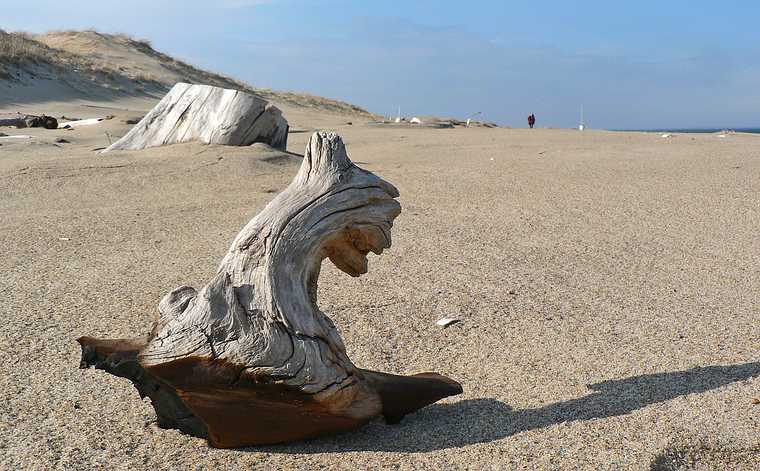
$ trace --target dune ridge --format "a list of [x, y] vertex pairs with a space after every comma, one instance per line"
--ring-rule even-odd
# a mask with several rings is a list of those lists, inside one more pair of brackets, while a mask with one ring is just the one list
[[274, 103], [335, 112], [371, 116], [369, 112], [358, 106], [337, 100], [300, 93], [258, 88], [224, 75], [203, 70], [154, 49], [148, 41], [136, 39], [123, 34], [110, 34], [93, 31], [56, 31], [38, 35], [0, 30], [0, 104], [54, 101], [78, 98], [87, 98], [112, 101], [127, 97], [159, 98], [178, 82], [198, 83], [241, 90], [254, 94]]

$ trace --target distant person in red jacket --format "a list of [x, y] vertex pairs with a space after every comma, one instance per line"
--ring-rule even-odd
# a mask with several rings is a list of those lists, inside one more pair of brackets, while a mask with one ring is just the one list
[[534, 127], [535, 123], [535, 118], [534, 114], [530, 114], [528, 117], [528, 121], [529, 127], [532, 129]]

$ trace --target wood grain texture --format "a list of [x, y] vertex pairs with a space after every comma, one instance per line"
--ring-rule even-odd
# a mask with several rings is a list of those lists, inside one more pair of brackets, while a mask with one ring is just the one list
[[[353, 429], [382, 414], [390, 424], [400, 421], [403, 416], [447, 396], [462, 393], [461, 385], [434, 372], [407, 377], [362, 370], [351, 362], [335, 325], [316, 305], [317, 282], [322, 261], [327, 258], [348, 275], [359, 276], [367, 272], [367, 253], [380, 253], [391, 246], [391, 226], [400, 209], [397, 189], [381, 178], [352, 164], [339, 135], [321, 132], [311, 135], [300, 170], [290, 185], [241, 230], [222, 261], [215, 277], [199, 291], [183, 285], [161, 299], [158, 318], [146, 340], [107, 341], [84, 337], [79, 340], [83, 349], [82, 367], [95, 366], [133, 381], [140, 391], [146, 381], [172, 391], [152, 400], [158, 414], [180, 413], [182, 431], [205, 437], [215, 447], [231, 447], [284, 442]], [[185, 409], [175, 406], [177, 398]]]
[[170, 144], [193, 141], [198, 141], [210, 144], [244, 146], [259, 142], [266, 143], [277, 149], [285, 150], [288, 136], [288, 124], [279, 109], [265, 100], [245, 92], [206, 85], [193, 85], [185, 83], [177, 83], [151, 111], [145, 116], [123, 137], [102, 152], [108, 152], [114, 150], [136, 150]]

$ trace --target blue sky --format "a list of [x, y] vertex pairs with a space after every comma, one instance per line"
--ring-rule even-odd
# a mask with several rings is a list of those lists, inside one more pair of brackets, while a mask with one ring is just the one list
[[154, 47], [206, 68], [229, 74], [257, 86], [300, 91], [346, 100], [381, 114], [395, 114], [399, 105], [404, 115], [431, 114], [464, 117], [479, 110], [485, 119], [508, 125], [525, 126], [525, 116], [535, 112], [539, 126], [577, 126], [579, 107], [584, 104], [588, 126], [602, 128], [715, 127], [760, 127], [760, 2], [754, 1], [596, 1], [485, 1], [203, 0], [66, 0], [36, 0], [32, 2], [1, 0], [0, 29], [39, 32], [55, 29], [93, 28], [107, 32], [123, 32], [152, 41]]

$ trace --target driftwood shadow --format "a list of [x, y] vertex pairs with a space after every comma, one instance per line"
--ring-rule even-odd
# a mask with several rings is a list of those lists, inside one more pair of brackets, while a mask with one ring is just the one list
[[625, 415], [649, 405], [664, 402], [681, 396], [706, 392], [736, 382], [760, 376], [760, 362], [734, 365], [699, 367], [683, 371], [636, 376], [629, 378], [601, 382], [589, 386], [590, 395], [533, 409], [515, 410], [506, 404], [495, 399], [469, 399], [450, 404], [435, 404], [407, 417], [401, 424], [392, 426], [377, 421], [355, 432], [288, 445], [252, 448], [246, 450], [286, 453], [313, 453], [366, 451], [427, 452], [498, 440], [523, 432], [547, 427], [565, 422], [581, 421]]

